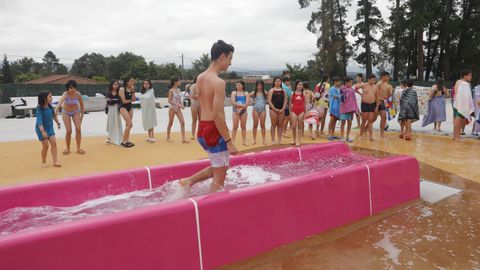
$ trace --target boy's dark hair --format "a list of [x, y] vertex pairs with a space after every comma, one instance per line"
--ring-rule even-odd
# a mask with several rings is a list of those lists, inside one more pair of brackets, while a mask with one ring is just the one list
[[472, 73], [472, 70], [470, 69], [465, 69], [461, 71], [461, 76], [462, 78]]
[[382, 71], [384, 72], [381, 72], [381, 77], [388, 76], [390, 76], [390, 73], [386, 71]]
[[233, 53], [234, 51], [234, 47], [230, 44], [225, 43], [223, 40], [219, 40], [213, 44], [211, 50], [211, 61], [217, 60], [222, 54], [228, 55], [229, 53]]
[[329, 75], [325, 74], [324, 76], [323, 74], [322, 81], [322, 82], [326, 82], [329, 78]]
[[376, 78], [375, 74], [370, 74], [368, 77], [368, 79]]
[[413, 84], [413, 80], [409, 79], [406, 81], [407, 88], [408, 87], [413, 87], [414, 83]]
[[363, 78], [363, 74], [361, 73], [357, 73], [356, 76]]
[[76, 89], [78, 89], [78, 88], [77, 84], [75, 80], [69, 80], [65, 85], [66, 90], [67, 90], [71, 87], [72, 87]]
[[348, 77], [346, 77], [345, 76], [344, 81], [345, 84], [351, 81], [353, 81], [352, 78]]
[[407, 81], [406, 80], [402, 80], [400, 83], [400, 85], [405, 85], [406, 87]]
[[283, 83], [284, 82], [290, 81], [289, 82], [291, 81], [289, 77], [284, 76], [282, 79]]
[[334, 84], [336, 81], [341, 81], [339, 77], [335, 77], [332, 79], [333, 81]]

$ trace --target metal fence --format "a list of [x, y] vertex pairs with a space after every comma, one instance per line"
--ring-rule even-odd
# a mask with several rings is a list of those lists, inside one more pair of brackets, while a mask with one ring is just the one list
[[[11, 84], [0, 84], [0, 103], [10, 103], [10, 97], [20, 97], [37, 96], [40, 91], [51, 91], [53, 95], [62, 95], [65, 90], [64, 84], [28, 84], [15, 83]], [[105, 94], [108, 87], [108, 83], [100, 84], [78, 84], [78, 90], [83, 94], [81, 95], [93, 96], [97, 93]], [[155, 81], [152, 82], [156, 97], [167, 97], [168, 93], [168, 89], [169, 81]], [[227, 95], [229, 95], [235, 88], [235, 84], [237, 80], [226, 80], [227, 86], [226, 85]], [[255, 89], [255, 81], [246, 81], [246, 90], [250, 92]], [[433, 82], [416, 81], [414, 85], [429, 87], [435, 83]], [[272, 84], [271, 80], [265, 81], [265, 89], [269, 90]], [[137, 90], [141, 89], [141, 82], [137, 82], [135, 86]], [[312, 90], [317, 82], [309, 82]], [[399, 85], [399, 82], [390, 82], [394, 86]], [[447, 88], [450, 88], [452, 83], [446, 83]], [[184, 84], [192, 83], [192, 81], [185, 81]], [[184, 90], [184, 85], [180, 88]]]

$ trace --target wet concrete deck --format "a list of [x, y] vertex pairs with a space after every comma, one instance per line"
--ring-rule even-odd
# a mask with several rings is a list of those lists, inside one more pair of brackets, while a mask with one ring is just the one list
[[[356, 223], [321, 234], [281, 247], [247, 260], [226, 266], [221, 269], [255, 269], [259, 270], [282, 269], [480, 269], [480, 217], [479, 213], [480, 205], [480, 184], [420, 162], [420, 177], [464, 190], [458, 194], [433, 204], [421, 200], [400, 206]], [[354, 152], [379, 157], [392, 154], [375, 150], [353, 147]]]
[[[398, 133], [387, 133], [386, 139], [379, 138], [377, 131], [375, 135], [376, 142], [356, 138], [352, 146], [353, 152], [380, 157], [395, 154], [406, 154], [414, 156], [420, 161], [421, 178], [463, 189], [461, 193], [434, 204], [419, 201], [404, 205], [358, 222], [281, 247], [247, 260], [229, 265], [223, 269], [480, 269], [480, 214], [480, 140], [468, 140], [462, 143], [453, 143], [449, 137], [422, 135], [415, 135], [414, 140], [409, 142], [398, 139]], [[155, 164], [168, 163], [204, 158], [205, 154], [197, 143], [181, 144], [179, 133], [173, 135], [174, 143], [164, 142], [164, 134], [159, 134], [157, 143], [151, 144], [144, 142], [145, 135], [132, 135], [136, 145], [132, 150], [104, 144], [104, 137], [84, 137], [83, 144], [88, 153], [84, 156], [74, 154], [60, 157], [63, 168], [40, 168], [40, 144], [36, 141], [26, 141], [1, 143], [0, 185], [36, 182], [72, 176], [132, 168]], [[287, 144], [280, 146], [269, 147], [260, 146], [238, 147], [243, 152], [291, 146]], [[313, 140], [304, 137], [302, 143], [322, 143], [327, 142], [324, 138]], [[63, 150], [64, 141], [59, 139], [59, 153]], [[248, 141], [251, 141], [251, 132], [248, 132]], [[292, 139], [285, 138], [285, 144]], [[237, 146], [240, 140], [237, 135]]]

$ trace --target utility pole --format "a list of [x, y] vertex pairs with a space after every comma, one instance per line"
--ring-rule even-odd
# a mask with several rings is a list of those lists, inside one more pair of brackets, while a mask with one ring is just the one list
[[184, 56], [182, 52], [181, 59], [181, 77], [183, 78], [181, 78], [183, 82], [183, 85], [185, 85], [184, 72]]

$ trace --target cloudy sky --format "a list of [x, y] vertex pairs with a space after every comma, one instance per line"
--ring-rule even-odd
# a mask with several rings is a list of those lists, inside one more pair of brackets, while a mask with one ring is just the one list
[[[318, 8], [318, 3], [301, 10], [297, 0], [243, 0], [239, 1], [217, 0], [156, 0], [127, 0], [113, 1], [109, 0], [55, 1], [0, 0], [0, 54], [6, 54], [12, 60], [27, 56], [39, 61], [48, 50], [52, 50], [63, 63], [71, 63], [85, 53], [96, 52], [106, 55], [116, 55], [123, 51], [131, 51], [157, 63], [170, 62], [180, 63], [179, 55], [184, 54], [186, 64], [204, 53], [208, 53], [212, 43], [218, 39], [223, 39], [236, 47], [232, 68], [245, 68], [258, 70], [284, 68], [285, 63], [306, 63], [316, 49], [316, 36], [305, 29], [313, 9]], [[384, 16], [388, 15], [386, 0], [378, 0], [379, 6]], [[353, 23], [356, 6], [349, 9], [348, 22]]]

